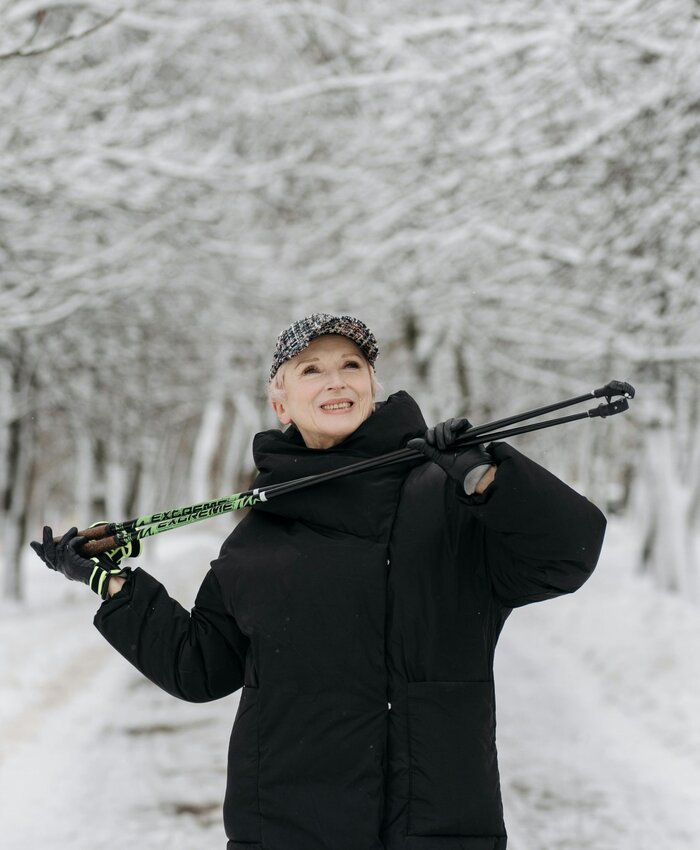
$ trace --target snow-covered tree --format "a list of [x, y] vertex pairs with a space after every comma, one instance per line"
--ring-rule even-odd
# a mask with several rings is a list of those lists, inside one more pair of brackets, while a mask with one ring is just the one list
[[[405, 385], [433, 420], [464, 411], [476, 422], [586, 391], [614, 377], [637, 384], [644, 411], [603, 423], [563, 428], [528, 442], [547, 464], [574, 479], [597, 501], [637, 512], [641, 555], [664, 584], [686, 590], [697, 572], [689, 542], [700, 512], [697, 415], [698, 325], [700, 23], [695, 7], [682, 0], [577, 3], [515, 0], [468, 9], [456, 1], [228, 3], [1, 0], [0, 9], [0, 385], [4, 405], [0, 442], [7, 575], [13, 575], [23, 531], [14, 516], [32, 514], [59, 523], [151, 511], [168, 501], [231, 491], [252, 472], [246, 447], [254, 430], [273, 424], [262, 389], [275, 336], [289, 321], [314, 310], [353, 311], [372, 326], [381, 341], [380, 378], [388, 392]], [[686, 566], [681, 577], [669, 577], [663, 536], [670, 504]]]

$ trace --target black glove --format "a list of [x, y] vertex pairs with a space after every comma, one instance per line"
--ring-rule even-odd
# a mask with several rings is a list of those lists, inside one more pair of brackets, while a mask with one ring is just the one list
[[107, 553], [88, 559], [81, 555], [78, 550], [86, 541], [85, 537], [78, 536], [78, 531], [76, 527], [71, 528], [58, 543], [54, 543], [52, 528], [43, 527], [43, 545], [36, 541], [30, 543], [31, 547], [50, 569], [61, 573], [70, 580], [85, 583], [103, 599], [106, 599], [110, 576], [128, 576], [128, 568], [122, 568], [118, 565], [121, 557], [118, 553], [113, 560]]
[[[443, 469], [470, 496], [487, 467], [494, 463], [492, 458], [480, 443], [462, 450], [457, 447], [450, 449], [451, 445], [458, 439], [459, 435], [472, 427], [467, 418], [451, 418], [427, 430], [423, 438], [415, 438], [407, 442], [407, 447], [419, 451]], [[466, 479], [469, 473], [480, 468], [484, 467], [480, 474], [473, 475], [468, 482]]]

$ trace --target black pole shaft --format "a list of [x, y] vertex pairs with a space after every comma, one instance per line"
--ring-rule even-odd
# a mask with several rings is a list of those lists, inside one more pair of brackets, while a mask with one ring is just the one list
[[590, 417], [588, 412], [582, 412], [582, 413], [561, 417], [552, 420], [524, 425], [518, 427], [475, 436], [467, 432], [465, 441], [459, 440], [453, 445], [459, 448], [463, 448], [475, 445], [484, 442], [490, 442], [518, 435], [548, 428], [558, 425], [579, 420]]
[[[597, 397], [596, 391], [471, 428], [453, 444], [455, 449], [462, 449], [482, 443], [490, 442], [595, 416], [601, 415], [596, 409], [553, 419], [500, 430], [491, 430], [513, 424]], [[420, 452], [409, 448], [404, 448], [374, 458], [370, 458], [323, 473], [304, 477], [262, 488], [256, 488], [230, 497], [232, 511], [253, 499], [257, 501], [266, 501], [276, 496], [283, 495], [350, 474], [369, 470], [402, 462], [424, 462], [428, 459]], [[124, 541], [149, 535], [145, 531], [157, 522], [137, 526], [137, 519], [120, 524]], [[602, 415], [613, 415], [627, 407], [611, 411]], [[226, 500], [215, 500], [212, 504], [222, 502]]]
[[500, 428], [514, 424], [570, 406], [589, 400], [595, 397], [593, 392], [589, 393], [538, 408], [530, 410], [487, 423], [481, 425], [475, 426], [464, 433], [464, 437], [476, 436], [490, 431], [496, 428]]
[[[402, 462], [427, 460], [423, 454], [413, 449], [406, 448], [373, 458], [368, 459], [317, 475], [278, 484], [262, 489], [267, 500], [275, 496], [287, 494], [314, 484], [329, 481], [352, 473], [365, 471]], [[494, 432], [475, 434], [469, 431], [459, 440], [453, 444], [455, 449], [462, 449], [482, 443], [498, 440], [579, 420], [590, 417], [588, 411], [580, 413]]]

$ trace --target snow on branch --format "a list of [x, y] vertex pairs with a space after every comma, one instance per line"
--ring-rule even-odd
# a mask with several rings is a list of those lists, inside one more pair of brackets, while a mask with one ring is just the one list
[[510, 228], [482, 220], [477, 225], [480, 232], [502, 245], [517, 246], [528, 253], [555, 259], [559, 262], [574, 266], [580, 266], [585, 262], [587, 257], [583, 250], [573, 245], [558, 244], [538, 238], [526, 233], [519, 233]]
[[33, 46], [48, 12], [43, 8], [35, 12], [32, 16], [34, 23], [34, 29], [22, 45], [8, 51], [0, 52], [0, 60], [6, 60], [16, 58], [25, 58], [37, 56], [51, 52], [73, 42], [85, 39], [99, 30], [116, 20], [123, 11], [119, 8], [93, 24], [82, 29], [71, 32], [40, 45]]
[[262, 108], [263, 105], [285, 105], [304, 99], [337, 92], [420, 83], [444, 83], [450, 78], [448, 74], [442, 72], [404, 70], [393, 72], [357, 74], [343, 76], [335, 75], [278, 91], [273, 93], [253, 98], [249, 95], [243, 103], [251, 107]]
[[20, 0], [20, 2], [12, 3], [5, 15], [6, 20], [11, 23], [34, 17], [39, 13], [54, 10], [74, 9], [87, 10], [104, 15], [111, 13], [114, 9], [113, 3], [109, 0]]
[[311, 154], [312, 146], [308, 144], [292, 151], [276, 160], [270, 160], [260, 163], [249, 163], [232, 168], [225, 166], [225, 162], [231, 158], [223, 150], [202, 158], [195, 164], [178, 161], [157, 151], [111, 147], [93, 147], [82, 152], [90, 158], [118, 164], [131, 170], [136, 169], [179, 180], [200, 182], [210, 186], [221, 186], [225, 184], [238, 189], [244, 188], [251, 189], [264, 185], [275, 176], [294, 169]]
[[[496, 49], [490, 48], [471, 54], [468, 58], [443, 71], [435, 68], [407, 68], [403, 70], [374, 73], [355, 73], [351, 75], [333, 75], [268, 94], [256, 97], [254, 103], [258, 110], [263, 105], [286, 105], [300, 100], [337, 92], [417, 84], [421, 85], [428, 84], [438, 87], [453, 84], [456, 79], [471, 74], [489, 65], [495, 65], [513, 56], [535, 48], [540, 48], [552, 40], [551, 34], [538, 32], [533, 34], [508, 39]], [[251, 98], [249, 94], [240, 106], [251, 108]]]
[[446, 15], [386, 26], [378, 34], [376, 38], [378, 42], [395, 47], [403, 42], [427, 39], [446, 34], [460, 34], [465, 31], [478, 31], [493, 30], [497, 28], [516, 29], [539, 27], [548, 22], [549, 18], [530, 15], [525, 19], [507, 10], [497, 10], [494, 15], [494, 7], [483, 7], [487, 9], [486, 14], [478, 16], [473, 14]]
[[640, 99], [628, 106], [607, 114], [594, 127], [586, 127], [576, 136], [557, 148], [539, 151], [524, 158], [523, 169], [542, 168], [547, 171], [566, 161], [581, 156], [611, 134], [618, 133], [635, 121], [640, 115], [648, 110], [656, 110], [672, 96], [672, 90], [666, 81], [662, 81], [650, 91], [645, 92]]

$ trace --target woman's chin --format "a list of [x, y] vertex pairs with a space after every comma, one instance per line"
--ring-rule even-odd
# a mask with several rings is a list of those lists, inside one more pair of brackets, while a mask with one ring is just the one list
[[313, 427], [307, 431], [297, 423], [297, 427], [301, 432], [307, 446], [311, 448], [330, 448], [341, 442], [354, 433], [373, 411], [372, 407], [364, 416], [360, 408], [356, 408], [343, 414], [325, 414], [321, 420], [316, 416]]

